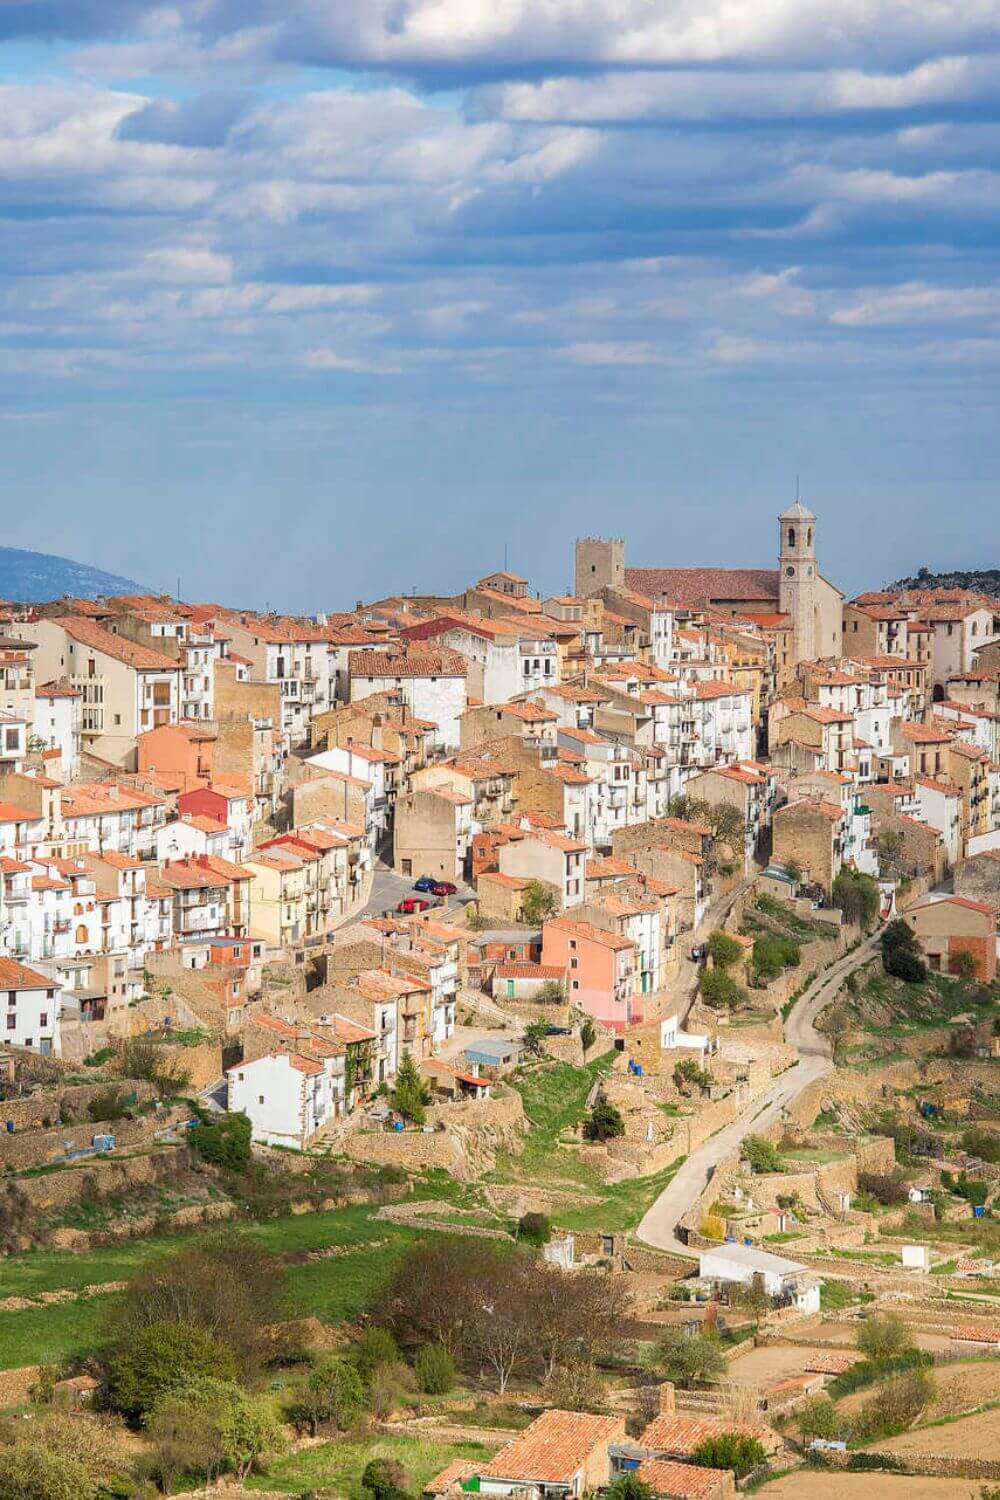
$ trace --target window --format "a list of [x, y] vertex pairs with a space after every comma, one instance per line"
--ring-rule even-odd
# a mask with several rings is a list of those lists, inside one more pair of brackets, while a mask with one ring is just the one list
[[117, 727], [121, 725], [121, 714], [114, 714], [114, 722]]
[[7, 1030], [12, 1030], [16, 1029], [16, 1015], [12, 1014], [7, 1014]]
[[50, 1000], [55, 998], [55, 989], [46, 989], [46, 998]]
[[40, 1013], [39, 1020], [40, 1027], [45, 1028], [48, 1024], [48, 1012]]
[[259, 1094], [258, 1099], [258, 1103], [262, 1106], [265, 1102], [265, 1096]]
[[788, 545], [790, 548], [794, 548], [796, 544], [796, 533], [794, 528], [790, 527], [788, 530]]
[[572, 990], [579, 990], [579, 981], [576, 979], [572, 979]]

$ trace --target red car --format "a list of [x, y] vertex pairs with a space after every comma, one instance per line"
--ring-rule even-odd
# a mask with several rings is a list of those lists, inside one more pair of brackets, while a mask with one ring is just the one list
[[441, 881], [433, 884], [432, 889], [433, 894], [440, 897], [453, 895], [457, 893], [457, 886], [453, 883], [446, 881]]
[[399, 913], [408, 914], [415, 914], [429, 909], [432, 905], [432, 901], [413, 896], [409, 896], [402, 899], [396, 909]]

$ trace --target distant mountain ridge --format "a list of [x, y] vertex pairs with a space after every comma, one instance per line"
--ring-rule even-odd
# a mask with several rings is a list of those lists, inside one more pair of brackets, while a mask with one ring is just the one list
[[886, 586], [887, 590], [950, 588], [965, 589], [991, 597], [1000, 598], [1000, 568], [990, 568], [934, 572], [922, 566], [915, 576], [899, 580]]
[[46, 602], [68, 595], [89, 599], [108, 594], [146, 592], [136, 581], [63, 557], [10, 547], [0, 547], [0, 598], [18, 603], [29, 602]]

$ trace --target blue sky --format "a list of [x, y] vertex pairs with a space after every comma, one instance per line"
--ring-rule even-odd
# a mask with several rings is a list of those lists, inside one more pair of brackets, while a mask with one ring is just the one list
[[819, 514], [823, 570], [851, 592], [927, 565], [999, 565], [1000, 181], [1000, 0], [536, 0], [189, 0], [182, 6], [127, 0], [4, 0], [0, 17], [0, 430], [3, 436], [5, 543], [67, 554], [190, 596], [315, 611], [402, 589], [454, 589], [507, 559], [545, 592], [568, 586], [576, 534], [624, 534], [634, 563], [770, 563], [778, 514], [796, 487]]

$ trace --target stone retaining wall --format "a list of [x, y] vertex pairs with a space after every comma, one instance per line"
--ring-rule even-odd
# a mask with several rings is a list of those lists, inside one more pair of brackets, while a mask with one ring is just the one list
[[57, 1125], [62, 1119], [78, 1121], [85, 1117], [87, 1107], [93, 1098], [111, 1086], [120, 1086], [124, 1093], [135, 1093], [140, 1102], [150, 1101], [156, 1095], [153, 1086], [145, 1081], [112, 1079], [77, 1085], [63, 1085], [37, 1092], [27, 1098], [0, 1101], [0, 1128], [5, 1130], [7, 1121], [13, 1121], [16, 1130], [48, 1128]]
[[0, 1132], [0, 1167], [9, 1171], [17, 1171], [53, 1161], [64, 1156], [68, 1150], [84, 1149], [91, 1146], [95, 1135], [108, 1134], [115, 1136], [117, 1150], [152, 1144], [156, 1132], [190, 1117], [189, 1108], [160, 1111], [140, 1118], [88, 1122], [84, 1124], [59, 1126], [43, 1131]]
[[190, 1150], [185, 1146], [165, 1146], [144, 1155], [127, 1158], [94, 1158], [62, 1170], [33, 1177], [23, 1177], [17, 1180], [17, 1187], [37, 1210], [64, 1207], [76, 1202], [88, 1186], [102, 1194], [122, 1193], [133, 1187], [146, 1186], [161, 1181], [190, 1166]]

